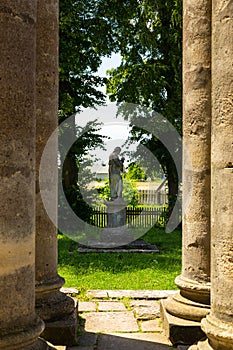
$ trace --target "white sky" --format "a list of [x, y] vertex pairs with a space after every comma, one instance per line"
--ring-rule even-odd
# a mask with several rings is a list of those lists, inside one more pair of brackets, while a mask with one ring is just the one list
[[97, 74], [100, 76], [105, 77], [106, 77], [106, 71], [112, 68], [115, 68], [119, 66], [121, 62], [121, 58], [120, 54], [112, 53], [111, 57], [103, 57], [101, 66], [100, 67]]
[[[112, 153], [115, 147], [121, 147], [123, 152], [128, 150], [124, 145], [128, 138], [130, 129], [129, 124], [121, 115], [118, 116], [116, 115], [118, 110], [116, 103], [107, 103], [107, 106], [100, 106], [95, 109], [91, 108], [84, 109], [77, 117], [77, 124], [82, 127], [83, 127], [89, 122], [96, 120], [101, 123], [100, 130], [97, 131], [97, 133], [109, 138], [104, 140], [104, 145], [107, 150], [103, 150], [98, 147], [89, 151], [87, 158], [93, 159], [96, 157], [100, 159], [96, 162], [99, 164], [108, 163], [109, 154]], [[136, 146], [131, 146], [129, 150], [134, 150]], [[127, 164], [127, 157], [126, 162]]]
[[[121, 61], [121, 57], [120, 54], [112, 53], [111, 57], [103, 57], [102, 62], [96, 74], [98, 76], [103, 77], [107, 77], [106, 72], [108, 70], [113, 69], [111, 68], [116, 68], [120, 65]], [[106, 92], [106, 87], [105, 85], [103, 86], [98, 88], [98, 90], [99, 90], [105, 94]], [[108, 99], [107, 97], [107, 101], [109, 101]]]
[[[106, 141], [106, 145], [109, 151], [112, 147], [121, 146], [125, 142], [129, 134], [129, 127], [125, 124], [127, 123], [123, 123], [115, 124], [117, 123], [112, 123], [112, 125], [104, 125], [104, 126], [101, 131], [101, 134], [111, 137], [112, 141], [110, 140]], [[121, 55], [118, 53], [112, 53], [111, 57], [103, 57], [101, 66], [100, 67], [97, 74], [102, 77], [106, 77], [106, 71], [113, 68], [117, 68], [120, 65], [121, 61]], [[101, 88], [100, 89], [104, 94], [105, 92], [105, 86]], [[109, 102], [108, 98], [107, 101]], [[118, 143], [120, 144], [115, 144]]]
[[[111, 138], [105, 141], [105, 145], [106, 151], [102, 150], [98, 147], [94, 150], [95, 151], [91, 150], [88, 155], [92, 159], [94, 155], [101, 159], [97, 162], [96, 166], [103, 163], [108, 164], [108, 159], [114, 148], [118, 146], [122, 148], [122, 152], [126, 151], [126, 148], [122, 146], [126, 141], [128, 137], [129, 133], [129, 127], [128, 122], [119, 117], [116, 118], [117, 107], [115, 103], [110, 103], [107, 99], [107, 105], [105, 108], [104, 106], [98, 107], [96, 111], [92, 109], [87, 109], [77, 116], [77, 125], [83, 126], [89, 121], [96, 119], [104, 125], [101, 128], [98, 133]], [[112, 53], [111, 57], [104, 57], [101, 66], [96, 74], [103, 77], [106, 77], [106, 71], [112, 68], [115, 68], [119, 66], [121, 62], [121, 58], [120, 54]], [[105, 93], [106, 89], [104, 85], [104, 87], [98, 89], [104, 93]], [[136, 146], [131, 146], [130, 149], [134, 150]], [[126, 164], [128, 163], [126, 159]]]

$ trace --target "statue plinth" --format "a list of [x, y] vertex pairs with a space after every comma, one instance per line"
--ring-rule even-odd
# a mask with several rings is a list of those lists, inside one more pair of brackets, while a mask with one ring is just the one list
[[128, 203], [121, 198], [116, 199], [111, 201], [104, 202], [107, 208], [107, 227], [101, 235], [101, 245], [109, 248], [114, 247], [126, 245], [130, 243], [134, 240], [133, 236], [130, 234], [126, 225], [126, 207]]
[[128, 203], [121, 198], [117, 198], [116, 200], [104, 202], [107, 207], [107, 227], [110, 228], [125, 226], [126, 224], [126, 207]]

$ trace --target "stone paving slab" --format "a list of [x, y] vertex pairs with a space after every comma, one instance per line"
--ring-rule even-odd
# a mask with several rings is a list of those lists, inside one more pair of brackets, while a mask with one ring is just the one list
[[[99, 290], [95, 301], [79, 302], [79, 310], [81, 318], [83, 318], [85, 323], [82, 327], [82, 332], [78, 339], [78, 345], [72, 347], [58, 346], [51, 348], [58, 350], [169, 350], [173, 349], [167, 337], [164, 335], [163, 330], [160, 324], [160, 303], [157, 299], [165, 298], [168, 295], [174, 295], [177, 291], [131, 291], [127, 290], [113, 291], [101, 291]], [[133, 311], [128, 311], [123, 303], [113, 299], [124, 297], [124, 296], [132, 298], [136, 296], [136, 300], [131, 300], [129, 304]], [[174, 348], [175, 350], [187, 350], [189, 346], [180, 345]], [[114, 300], [105, 300], [98, 297], [102, 294], [103, 298], [110, 297]], [[139, 325], [136, 320], [140, 321]]]
[[153, 300], [153, 299], [157, 300], [161, 299], [166, 298], [173, 295], [177, 293], [177, 291], [173, 290], [89, 290], [91, 291], [87, 291], [86, 295], [97, 299], [110, 298], [114, 299], [117, 298], [121, 298], [126, 297], [134, 299], [140, 299]]
[[152, 300], [135, 300], [130, 303], [130, 307], [132, 307], [136, 315], [136, 318], [140, 320], [145, 320], [154, 319], [158, 317], [160, 317], [160, 306], [159, 302]]
[[79, 303], [78, 301], [78, 311], [81, 312], [89, 312], [87, 311], [92, 312], [90, 311], [95, 312], [97, 309], [97, 304], [94, 302], [84, 302], [80, 301]]
[[66, 294], [72, 294], [70, 295], [75, 294], [79, 294], [79, 290], [78, 290], [74, 287], [68, 287], [70, 288], [63, 287], [59, 290], [62, 292]]
[[125, 306], [122, 302], [110, 301], [104, 301], [102, 302], [98, 302], [98, 310], [101, 311], [126, 311], [126, 307]]
[[135, 332], [139, 331], [139, 328], [132, 312], [128, 311], [126, 312], [122, 311], [120, 312], [99, 312], [95, 313], [91, 312], [82, 314], [82, 316], [85, 320], [85, 330], [88, 332], [106, 333], [113, 332]]
[[158, 319], [153, 320], [143, 321], [141, 324], [141, 330], [144, 332], [162, 332], [162, 329], [159, 324], [160, 320]]
[[104, 334], [99, 335], [98, 345], [97, 350], [168, 350], [172, 349], [170, 343], [162, 334], [154, 333], [126, 333], [122, 334], [117, 333], [113, 334]]
[[[177, 293], [177, 291], [163, 290], [164, 291], [150, 290], [96, 290], [88, 291], [87, 295], [91, 296], [97, 300], [78, 303], [80, 316], [84, 319], [85, 323], [83, 331], [78, 340], [78, 345], [72, 347], [58, 346], [52, 348], [58, 350], [169, 350], [173, 349], [171, 343], [164, 334], [160, 322], [160, 300]], [[130, 300], [131, 311], [126, 310], [124, 303], [116, 299], [126, 297], [136, 300]], [[79, 292], [76, 288], [64, 288], [66, 293], [73, 295], [72, 297]], [[181, 345], [174, 349], [181, 350], [187, 350], [188, 346]], [[140, 321], [139, 325], [137, 321]]]

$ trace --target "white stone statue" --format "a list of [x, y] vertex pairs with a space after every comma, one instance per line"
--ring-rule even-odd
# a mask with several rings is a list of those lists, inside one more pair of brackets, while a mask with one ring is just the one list
[[121, 151], [121, 147], [116, 147], [109, 157], [109, 172], [110, 192], [111, 200], [114, 200], [122, 198], [123, 185], [122, 180], [121, 173], [123, 172], [124, 166], [123, 168], [124, 158], [119, 159], [119, 155]]

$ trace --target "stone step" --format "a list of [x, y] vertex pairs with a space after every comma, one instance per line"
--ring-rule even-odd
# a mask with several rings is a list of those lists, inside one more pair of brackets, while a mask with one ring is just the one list
[[173, 295], [178, 292], [174, 290], [89, 290], [91, 291], [87, 291], [86, 295], [93, 298], [98, 299], [102, 299], [107, 298], [114, 299], [125, 298], [123, 297], [135, 299], [156, 300], [163, 299]]

